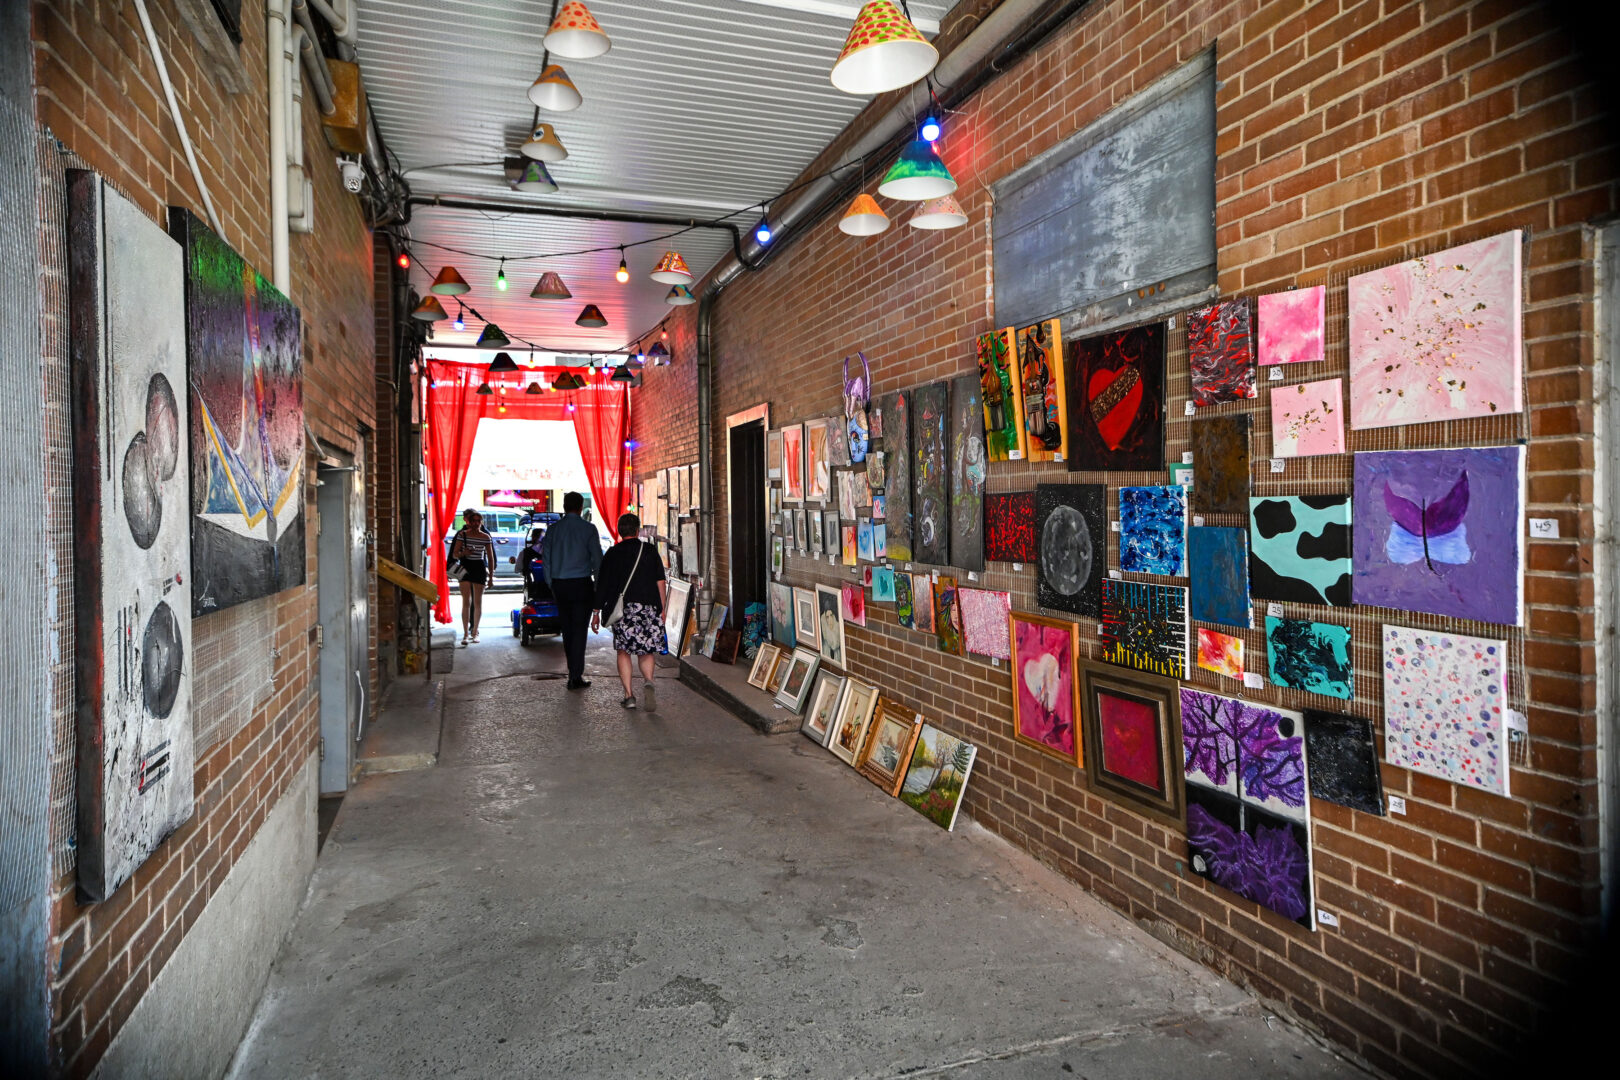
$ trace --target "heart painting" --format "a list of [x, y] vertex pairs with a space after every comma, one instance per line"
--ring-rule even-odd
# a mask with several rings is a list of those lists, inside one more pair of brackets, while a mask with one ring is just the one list
[[1159, 469], [1163, 467], [1165, 347], [1165, 328], [1160, 322], [1079, 340], [1070, 350], [1073, 388], [1069, 404], [1070, 451], [1067, 462], [1071, 471]]

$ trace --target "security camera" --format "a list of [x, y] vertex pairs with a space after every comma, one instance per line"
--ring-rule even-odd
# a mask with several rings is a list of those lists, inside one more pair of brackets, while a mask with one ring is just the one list
[[343, 158], [339, 158], [338, 163], [344, 188], [351, 193], [358, 194], [362, 189], [365, 176], [363, 168], [358, 161]]

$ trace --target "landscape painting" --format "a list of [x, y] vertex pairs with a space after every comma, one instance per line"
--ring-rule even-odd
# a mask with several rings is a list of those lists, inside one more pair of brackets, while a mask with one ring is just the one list
[[1036, 533], [1036, 497], [1033, 491], [986, 495], [985, 504], [985, 538], [986, 558], [993, 561], [1004, 561], [1022, 564], [1035, 562], [1037, 550]]
[[949, 548], [951, 565], [974, 572], [983, 571], [985, 564], [984, 514], [984, 494], [987, 471], [982, 403], [978, 378], [965, 374], [950, 383], [949, 445], [950, 463], [950, 533]]
[[917, 562], [945, 565], [950, 563], [948, 485], [950, 474], [948, 455], [949, 383], [939, 382], [916, 388], [912, 393], [911, 409], [913, 442], [912, 557]]
[[1509, 795], [1508, 739], [1507, 642], [1385, 624], [1383, 631], [1385, 756], [1388, 763], [1503, 796]]
[[953, 830], [963, 794], [976, 759], [977, 749], [974, 745], [950, 735], [925, 722], [919, 732], [899, 795], [900, 799], [927, 818], [948, 831]]
[[1246, 298], [1220, 302], [1187, 315], [1188, 357], [1194, 404], [1199, 407], [1256, 398], [1256, 372], [1251, 333], [1251, 312]]
[[1313, 797], [1379, 816], [1385, 815], [1384, 795], [1372, 722], [1366, 718], [1306, 709], [1304, 714], [1306, 753], [1309, 769], [1310, 790]]
[[1192, 511], [1201, 514], [1242, 514], [1246, 508], [1250, 493], [1250, 417], [1246, 412], [1195, 419], [1191, 425], [1191, 451], [1193, 455], [1194, 481], [1191, 490]]
[[1191, 616], [1195, 620], [1243, 629], [1250, 625], [1248, 534], [1245, 528], [1235, 527], [1194, 526], [1188, 533], [1188, 550]]
[[1272, 444], [1272, 456], [1280, 458], [1318, 456], [1343, 453], [1345, 449], [1344, 418], [1342, 403], [1343, 380], [1335, 378], [1274, 388], [1270, 393]]
[[1095, 617], [1102, 611], [1102, 583], [1106, 575], [1107, 512], [1105, 507], [1106, 485], [1041, 485], [1036, 488], [1037, 570], [1037, 602], [1039, 606]]
[[1015, 336], [1018, 369], [1022, 384], [1023, 418], [1026, 456], [1031, 461], [1065, 460], [1068, 450], [1066, 397], [1060, 321], [1052, 319], [1018, 329]]
[[1120, 569], [1127, 572], [1180, 576], [1186, 574], [1186, 489], [1176, 485], [1150, 487], [1121, 487], [1119, 493], [1120, 527]]
[[1069, 410], [1070, 450], [1066, 464], [1071, 471], [1110, 471], [1157, 470], [1164, 467], [1166, 333], [1164, 323], [1153, 323], [1080, 340], [1071, 349]]
[[903, 562], [913, 559], [913, 525], [910, 447], [910, 391], [901, 391], [881, 397], [873, 426], [881, 430], [885, 448], [885, 476], [887, 540], [890, 557]]
[[1074, 669], [1078, 654], [1078, 625], [1072, 621], [1014, 612], [1010, 617], [1012, 654], [1011, 673], [1013, 704], [1013, 734], [1018, 741], [1077, 766], [1082, 764], [1078, 723], [1079, 704]]
[[1315, 286], [1260, 296], [1258, 300], [1258, 359], [1261, 366], [1322, 361], [1325, 356], [1325, 286]]
[[1270, 680], [1273, 685], [1349, 700], [1353, 695], [1353, 667], [1351, 653], [1351, 632], [1348, 627], [1297, 619], [1268, 616], [1265, 621]]
[[1018, 375], [1012, 328], [979, 334], [977, 341], [977, 360], [982, 397], [983, 417], [988, 459], [994, 461], [1019, 460], [1025, 456], [1025, 439], [1021, 417], [1021, 381]]
[[1172, 678], [1186, 678], [1188, 645], [1187, 592], [1185, 588], [1108, 578], [1104, 580], [1101, 643], [1104, 657], [1108, 662]]
[[1250, 587], [1252, 595], [1263, 599], [1345, 607], [1352, 604], [1351, 498], [1346, 495], [1278, 496], [1251, 499], [1250, 544]]

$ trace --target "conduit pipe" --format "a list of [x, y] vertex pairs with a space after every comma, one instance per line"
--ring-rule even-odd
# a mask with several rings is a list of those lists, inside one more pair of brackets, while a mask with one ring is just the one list
[[136, 11], [155, 65], [168, 107], [177, 129], [190, 171], [198, 187], [208, 221], [215, 232], [223, 237], [223, 233], [207, 186], [202, 175], [184, 117], [178, 106], [164, 57], [150, 19], [144, 0], [135, 0]]
[[[356, 0], [337, 0], [335, 5], [323, 0], [307, 0], [329, 25], [336, 38], [352, 48], [357, 44], [357, 35]], [[343, 12], [341, 17], [336, 13], [339, 7]]]
[[330, 71], [318, 46], [319, 40], [305, 0], [293, 0], [292, 13], [304, 35], [298, 51], [304, 67], [308, 73], [322, 116], [331, 116], [336, 112], [333, 98], [335, 87]]

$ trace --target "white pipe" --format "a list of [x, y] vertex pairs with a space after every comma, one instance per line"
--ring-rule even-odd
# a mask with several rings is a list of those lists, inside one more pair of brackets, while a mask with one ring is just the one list
[[340, 18], [332, 5], [325, 0], [308, 0], [309, 4], [324, 18], [331, 27], [335, 37], [351, 46], [357, 45], [357, 10], [355, 0], [337, 0], [337, 7], [341, 7], [345, 14]]
[[267, 0], [267, 35], [269, 112], [272, 261], [272, 282], [283, 294], [290, 295], [290, 249], [287, 195], [287, 104], [288, 96], [284, 51], [287, 38], [288, 12], [291, 0]]
[[177, 128], [192, 176], [198, 187], [208, 220], [213, 230], [223, 238], [224, 234], [198, 163], [184, 118], [178, 107], [164, 57], [148, 14], [144, 0], [135, 0], [135, 7], [154, 61], [169, 110]]
[[[289, 231], [304, 234], [313, 233], [312, 187], [304, 170], [304, 136], [302, 102], [302, 80], [300, 76], [300, 62], [304, 45], [307, 41], [305, 29], [300, 25], [294, 25], [285, 50], [285, 72], [290, 95], [287, 110], [287, 135], [289, 150], [286, 168], [288, 179]], [[296, 196], [297, 214], [291, 211]]]

